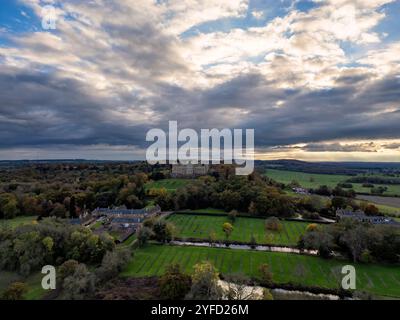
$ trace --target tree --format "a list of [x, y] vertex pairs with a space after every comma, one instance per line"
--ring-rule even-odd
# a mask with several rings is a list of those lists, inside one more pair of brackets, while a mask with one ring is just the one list
[[167, 266], [165, 274], [161, 277], [159, 281], [160, 291], [162, 297], [168, 300], [176, 300], [183, 299], [188, 293], [191, 287], [191, 277], [183, 273], [179, 264], [172, 264]]
[[221, 206], [227, 211], [232, 210], [239, 207], [240, 201], [240, 193], [229, 190], [224, 190], [223, 192], [219, 194], [219, 198]]
[[380, 213], [379, 208], [372, 204], [368, 204], [365, 208], [364, 211], [367, 216], [376, 216], [380, 215]]
[[155, 199], [154, 202], [160, 206], [162, 210], [173, 210], [175, 207], [173, 195], [169, 193], [166, 189], [160, 189], [162, 190], [158, 190], [158, 194]]
[[52, 216], [60, 218], [66, 218], [68, 213], [64, 205], [59, 203], [56, 203], [54, 206], [54, 207], [50, 213], [50, 216]]
[[255, 237], [253, 233], [251, 236], [250, 243], [250, 247], [253, 249], [255, 249], [257, 245], [257, 242]]
[[310, 224], [309, 224], [306, 229], [306, 233], [307, 232], [317, 231], [318, 229], [318, 225], [314, 223]]
[[223, 224], [222, 228], [224, 233], [225, 233], [226, 237], [226, 239], [228, 239], [233, 231], [234, 227], [229, 223], [227, 222]]
[[175, 230], [174, 225], [162, 219], [160, 219], [154, 224], [153, 228], [154, 236], [156, 240], [163, 243], [168, 242], [170, 242], [173, 238]]
[[215, 244], [217, 237], [216, 233], [214, 232], [216, 231], [211, 231], [209, 234], [209, 242], [212, 247]]
[[141, 247], [147, 244], [148, 241], [154, 234], [152, 230], [149, 228], [144, 226], [139, 229], [137, 237], [140, 248]]
[[73, 218], [77, 218], [78, 216], [77, 217], [76, 206], [76, 201], [74, 196], [72, 196], [69, 203], [69, 217]]
[[221, 300], [223, 292], [221, 288], [218, 283], [219, 277], [218, 273], [214, 266], [210, 262], [205, 262], [199, 263], [194, 266], [194, 272], [192, 278], [192, 285], [187, 297], [190, 300]]
[[236, 210], [233, 210], [228, 213], [228, 218], [231, 222], [233, 224], [235, 223], [238, 213]]
[[241, 274], [234, 274], [226, 276], [227, 289], [226, 296], [228, 300], [255, 300], [258, 298], [256, 292], [256, 287], [252, 285], [251, 280], [247, 277]]
[[59, 266], [57, 274], [58, 274], [57, 280], [62, 282], [60, 284], [62, 285], [63, 280], [68, 277], [73, 275], [75, 272], [79, 264], [79, 262], [75, 260], [67, 260], [60, 266]]
[[273, 283], [273, 276], [268, 265], [269, 264], [261, 264], [259, 267], [260, 279], [263, 285], [269, 286], [270, 285]]
[[20, 212], [18, 208], [18, 203], [16, 199], [15, 198], [11, 198], [8, 202], [3, 205], [2, 210], [5, 218], [7, 219], [11, 219], [16, 217]]
[[352, 257], [354, 262], [359, 261], [364, 250], [367, 249], [367, 244], [365, 240], [367, 239], [366, 230], [361, 226], [356, 226], [356, 227], [349, 230], [342, 236], [340, 240], [347, 246], [350, 251]]
[[24, 295], [28, 290], [28, 288], [26, 284], [21, 282], [15, 282], [11, 284], [10, 284], [8, 288], [5, 291], [2, 296], [2, 299], [7, 300], [20, 300], [24, 299]]
[[274, 300], [273, 296], [270, 291], [271, 290], [269, 290], [265, 288], [264, 287], [263, 296], [263, 300]]
[[101, 282], [112, 279], [117, 276], [123, 269], [130, 259], [132, 255], [130, 250], [125, 249], [120, 250], [108, 251], [103, 258], [101, 265], [96, 271], [96, 275], [99, 281]]
[[332, 205], [335, 209], [339, 209], [344, 208], [347, 206], [347, 202], [345, 198], [341, 197], [333, 197], [331, 201]]
[[95, 287], [95, 279], [94, 275], [89, 272], [85, 264], [79, 264], [76, 268], [73, 274], [69, 276], [64, 279], [62, 287], [63, 287], [62, 298], [69, 300], [81, 300], [85, 299], [89, 297], [93, 294]]
[[265, 224], [265, 228], [266, 230], [275, 231], [279, 232], [282, 231], [283, 227], [280, 221], [277, 217], [271, 217], [267, 219], [266, 218]]
[[309, 249], [318, 250], [319, 256], [327, 258], [331, 256], [333, 241], [333, 237], [328, 233], [324, 231], [311, 231], [306, 233], [301, 237], [299, 241], [299, 245], [298, 245], [300, 249]]

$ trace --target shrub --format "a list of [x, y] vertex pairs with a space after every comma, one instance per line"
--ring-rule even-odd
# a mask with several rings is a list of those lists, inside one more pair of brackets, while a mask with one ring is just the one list
[[283, 228], [283, 227], [279, 219], [275, 217], [271, 217], [267, 219], [266, 218], [265, 225], [266, 230], [275, 231], [276, 231], [280, 232]]
[[19, 282], [13, 282], [15, 283], [10, 284], [3, 294], [2, 299], [7, 300], [22, 300], [24, 295], [28, 290], [27, 286], [25, 283]]
[[238, 213], [236, 210], [233, 210], [229, 212], [228, 215], [228, 219], [233, 223], [235, 223]]
[[183, 299], [189, 291], [191, 287], [191, 276], [184, 274], [181, 270], [181, 266], [178, 264], [172, 264], [167, 267], [165, 274], [161, 277], [159, 281], [160, 291], [162, 298], [169, 300], [174, 300]]
[[314, 224], [309, 224], [306, 229], [307, 232], [310, 232], [317, 231], [319, 227], [318, 226], [317, 224], [313, 223]]
[[268, 265], [269, 264], [262, 264], [259, 266], [260, 278], [260, 279], [263, 285], [271, 285], [273, 281], [273, 276]]

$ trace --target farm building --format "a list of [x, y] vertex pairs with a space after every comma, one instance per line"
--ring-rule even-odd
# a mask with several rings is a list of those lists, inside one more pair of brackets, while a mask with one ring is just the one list
[[391, 218], [384, 216], [368, 216], [362, 211], [355, 211], [339, 209], [336, 213], [337, 220], [340, 220], [344, 218], [347, 218], [359, 221], [360, 222], [367, 222], [376, 225], [388, 225], [400, 227], [400, 223]]
[[151, 216], [159, 214], [161, 212], [161, 208], [158, 206], [154, 206], [154, 207], [139, 209], [135, 209], [117, 208], [113, 209], [107, 208], [99, 208], [95, 209], [92, 213], [93, 216], [97, 216], [98, 217], [102, 216], [110, 218], [143, 218], [143, 219]]
[[104, 217], [112, 229], [132, 229], [133, 232], [137, 230], [145, 219], [156, 215], [161, 212], [161, 208], [159, 206], [155, 206], [150, 208], [136, 209], [117, 208], [113, 209], [105, 208], [97, 208], [92, 212], [93, 216], [100, 217]]

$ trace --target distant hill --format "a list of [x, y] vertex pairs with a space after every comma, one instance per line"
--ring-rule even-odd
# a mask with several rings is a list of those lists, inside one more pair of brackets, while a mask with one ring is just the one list
[[386, 173], [392, 173], [396, 174], [400, 173], [400, 163], [370, 162], [310, 162], [288, 159], [283, 159], [277, 160], [256, 161], [256, 166], [260, 168], [270, 168], [318, 174], [336, 174], [355, 175], [365, 173], [375, 173], [379, 172]]

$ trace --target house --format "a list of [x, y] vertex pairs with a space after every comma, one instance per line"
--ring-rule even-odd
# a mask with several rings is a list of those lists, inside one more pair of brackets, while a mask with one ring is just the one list
[[135, 218], [139, 217], [144, 219], [145, 218], [156, 215], [160, 213], [161, 213], [161, 208], [157, 205], [158, 206], [149, 207], [141, 209], [136, 209], [116, 208], [112, 209], [108, 208], [96, 208], [92, 213], [92, 215], [99, 217], [104, 216], [104, 217], [113, 218]]
[[336, 212], [336, 216], [338, 221], [339, 221], [344, 218], [346, 218], [356, 220], [360, 222], [364, 222], [369, 223], [376, 225], [388, 225], [393, 226], [400, 227], [400, 223], [391, 218], [384, 216], [367, 216], [362, 210], [354, 211], [343, 209], [338, 209]]
[[123, 229], [132, 228], [135, 230], [139, 228], [144, 220], [153, 216], [157, 215], [161, 213], [161, 209], [158, 205], [153, 207], [140, 209], [135, 209], [117, 208], [113, 209], [107, 208], [97, 208], [91, 213], [98, 218], [103, 217], [105, 218], [106, 222], [110, 224], [112, 229]]
[[184, 165], [182, 164], [172, 165], [171, 177], [176, 178], [194, 178], [202, 176], [207, 175], [209, 171], [209, 165], [197, 164], [190, 164]]
[[80, 214], [78, 218], [72, 218], [69, 220], [70, 224], [75, 225], [81, 225], [86, 226], [93, 222], [95, 219], [89, 212], [85, 211], [84, 213]]
[[310, 194], [308, 190], [303, 188], [297, 187], [296, 188], [292, 188], [292, 189], [295, 193], [304, 195], [308, 195]]

